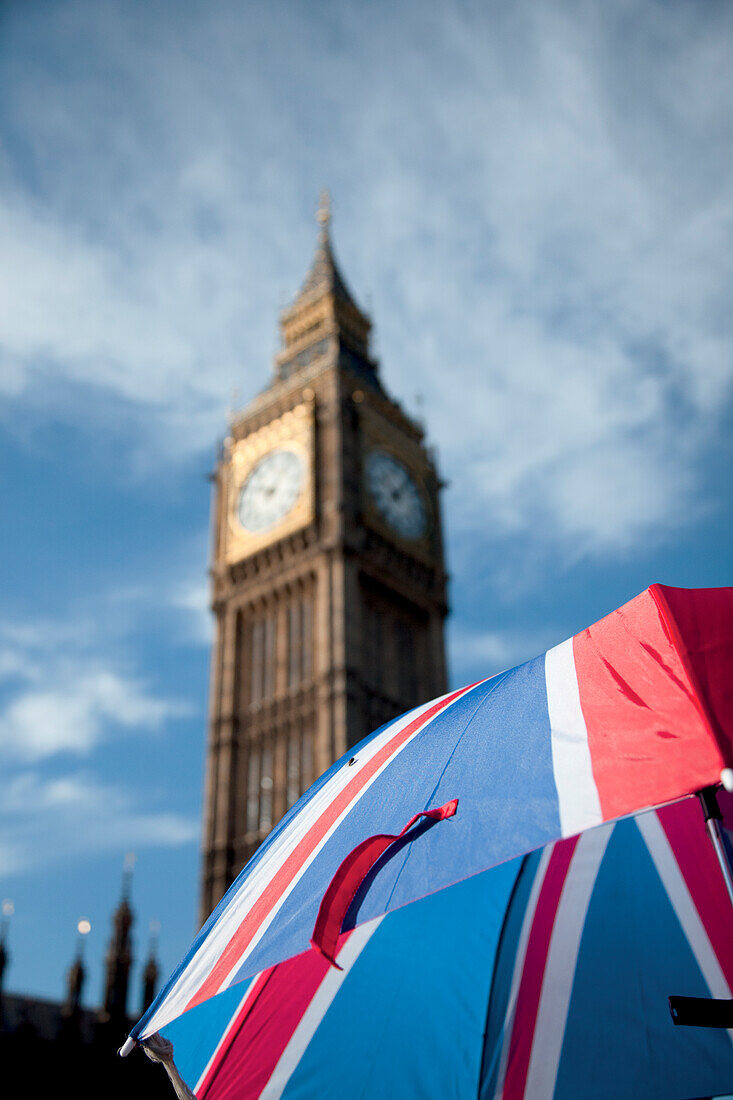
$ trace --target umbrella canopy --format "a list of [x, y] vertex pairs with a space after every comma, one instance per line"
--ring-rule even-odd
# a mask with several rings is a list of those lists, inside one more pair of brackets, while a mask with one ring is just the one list
[[726, 890], [695, 799], [602, 826], [475, 877], [344, 935], [339, 956], [343, 969], [335, 970], [314, 949], [206, 1002], [164, 1028], [182, 1078], [200, 1100], [305, 1100], [377, 1095], [381, 1097], [538, 1098], [646, 1096], [661, 1098], [719, 1095], [733, 1088], [733, 1041], [725, 1030], [675, 1028], [666, 1002], [669, 994], [728, 997], [733, 983], [733, 947]]
[[[706, 837], [702, 813], [694, 798], [595, 829], [532, 854], [525, 860], [508, 910], [495, 967], [485, 1039], [481, 1097], [593, 1097], [643, 1096], [664, 1098], [720, 1095], [733, 1089], [733, 1031], [675, 1027], [668, 1005], [669, 994], [730, 999], [733, 982], [733, 945], [730, 903], [713, 847]], [[732, 824], [733, 799], [725, 803]]]
[[[251, 860], [207, 922], [188, 953], [132, 1034], [144, 1042], [184, 1013], [237, 986], [304, 952], [319, 921], [321, 946], [356, 927], [458, 881], [606, 821], [679, 798], [714, 783], [733, 760], [733, 589], [684, 590], [654, 586], [598, 623], [533, 661], [424, 705], [375, 732], [330, 769], [290, 811]], [[406, 822], [427, 811], [431, 814], [404, 833]]]

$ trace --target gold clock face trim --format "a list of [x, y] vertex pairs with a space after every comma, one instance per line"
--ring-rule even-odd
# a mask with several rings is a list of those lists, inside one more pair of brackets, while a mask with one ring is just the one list
[[314, 517], [313, 456], [313, 410], [311, 405], [301, 405], [233, 444], [228, 465], [224, 473], [226, 499], [225, 560], [232, 563], [256, 552], [263, 547], [310, 523]]

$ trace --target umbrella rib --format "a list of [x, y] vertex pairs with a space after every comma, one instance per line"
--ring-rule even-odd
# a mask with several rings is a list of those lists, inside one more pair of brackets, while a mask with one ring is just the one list
[[[481, 1100], [481, 1094], [482, 1084], [486, 1070], [486, 1043], [496, 980], [498, 963], [504, 940], [506, 936], [508, 924], [520, 883], [526, 873], [530, 854], [526, 854], [522, 859], [507, 902], [494, 956], [491, 979], [482, 1039], [482, 1055], [478, 1081], [477, 1100]], [[499, 1043], [492, 1059], [492, 1066], [501, 1051], [502, 1043]]]
[[[472, 724], [478, 712], [493, 692], [504, 680], [508, 674], [508, 670], [489, 680], [490, 688], [482, 698], [477, 702], [460, 735], [457, 739], [439, 775], [429, 796], [424, 802], [429, 805], [434, 799], [441, 782], [460, 743]], [[411, 854], [412, 845], [408, 845], [402, 863], [397, 871], [387, 899], [385, 910], [389, 909], [394, 893]]]

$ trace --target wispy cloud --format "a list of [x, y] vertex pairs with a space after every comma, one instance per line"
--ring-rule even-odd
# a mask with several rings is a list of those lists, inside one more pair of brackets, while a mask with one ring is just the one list
[[[0, 711], [0, 756], [17, 760], [38, 761], [64, 753], [86, 757], [104, 741], [121, 734], [148, 734], [161, 728], [166, 721], [185, 715], [190, 711], [186, 703], [156, 696], [140, 678], [124, 673], [85, 651], [76, 635], [63, 623], [16, 627], [11, 624], [0, 629], [0, 681], [6, 681]], [[59, 647], [59, 638], [66, 641]]]
[[53, 676], [54, 686], [34, 684], [20, 691], [0, 713], [0, 753], [24, 760], [39, 760], [62, 753], [86, 756], [115, 731], [146, 733], [159, 729], [166, 720], [188, 713], [188, 708], [181, 704], [153, 697], [141, 682], [122, 676], [108, 667], [71, 667], [55, 669]]
[[[18, 72], [0, 196], [6, 274], [0, 286], [3, 376], [8, 397], [38, 408], [49, 382], [103, 388], [128, 401], [131, 432], [147, 432], [140, 454], [186, 454], [212, 444], [233, 384], [247, 397], [267, 379], [279, 293], [296, 289], [314, 236], [305, 214], [324, 179], [336, 191], [336, 242], [353, 285], [372, 294], [385, 378], [410, 406], [418, 388], [449, 479], [454, 532], [480, 536], [487, 526], [560, 547], [563, 553], [621, 555], [641, 539], [665, 539], [707, 502], [700, 467], [731, 393], [730, 258], [733, 252], [730, 188], [731, 12], [726, 5], [521, 3], [514, 5], [325, 5], [317, 11], [290, 4], [193, 6], [170, 24], [158, 12], [78, 2], [26, 22], [56, 65]], [[81, 33], [97, 60], [70, 74], [62, 63], [65, 44]]]
[[194, 818], [171, 812], [160, 811], [143, 806], [140, 799], [117, 784], [105, 783], [89, 773], [74, 771], [55, 777], [45, 776], [35, 770], [25, 770], [0, 782], [0, 817], [3, 839], [0, 849], [0, 875], [25, 873], [43, 866], [52, 860], [86, 857], [92, 853], [159, 846], [176, 846], [193, 842], [198, 835], [198, 823]]
[[134, 847], [188, 844], [197, 836], [197, 823], [191, 816], [160, 807], [172, 805], [170, 794], [159, 791], [154, 774], [145, 782], [137, 769], [115, 766], [113, 775], [108, 757], [130, 759], [130, 748], [138, 758], [144, 745], [146, 758], [153, 758], [150, 738], [163, 742], [166, 733], [191, 714], [189, 700], [169, 698], [129, 667], [131, 662], [122, 658], [119, 638], [111, 639], [90, 619], [72, 615], [66, 618], [0, 623], [0, 865], [0, 874], [25, 873], [55, 858], [82, 858], [95, 852]]

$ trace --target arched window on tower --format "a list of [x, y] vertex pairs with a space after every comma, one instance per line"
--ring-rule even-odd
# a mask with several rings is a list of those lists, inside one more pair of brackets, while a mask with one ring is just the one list
[[249, 698], [250, 704], [256, 706], [274, 697], [276, 686], [276, 617], [274, 611], [268, 611], [251, 621], [249, 634], [250, 640], [250, 683]]
[[312, 674], [312, 595], [306, 590], [295, 595], [288, 606], [288, 689], [294, 689], [299, 687], [310, 679]]

